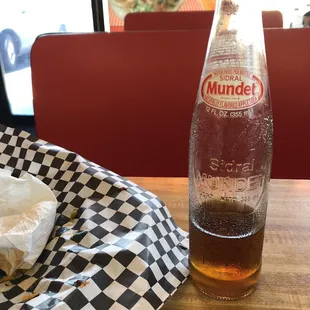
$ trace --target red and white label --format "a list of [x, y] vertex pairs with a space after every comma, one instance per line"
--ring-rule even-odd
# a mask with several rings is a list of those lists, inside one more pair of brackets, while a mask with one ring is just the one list
[[201, 95], [204, 101], [211, 107], [224, 110], [241, 110], [251, 108], [260, 102], [264, 93], [264, 85], [260, 78], [253, 74], [253, 73], [243, 69], [237, 68], [222, 68], [214, 71], [208, 74], [204, 80], [201, 89]]

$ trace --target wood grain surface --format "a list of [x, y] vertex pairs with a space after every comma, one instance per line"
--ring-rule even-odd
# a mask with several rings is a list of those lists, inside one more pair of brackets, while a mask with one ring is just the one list
[[[208, 310], [219, 309], [277, 309], [281, 310], [288, 309], [310, 309], [310, 181], [296, 180], [272, 180], [270, 185], [269, 200], [263, 257], [262, 272], [258, 287], [250, 296], [238, 301], [219, 301], [205, 296], [194, 288], [190, 278], [181, 286], [162, 308], [164, 310], [190, 310], [204, 309]], [[175, 220], [180, 227], [188, 232], [188, 178], [145, 178], [129, 177], [130, 180], [154, 193], [166, 204]]]

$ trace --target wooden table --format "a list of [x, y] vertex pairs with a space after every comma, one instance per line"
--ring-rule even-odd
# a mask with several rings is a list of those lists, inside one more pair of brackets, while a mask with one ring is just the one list
[[[162, 309], [167, 310], [186, 310], [203, 309], [210, 310], [227, 309], [231, 310], [236, 309], [310, 309], [310, 181], [296, 180], [272, 180], [270, 187], [270, 196], [268, 209], [263, 258], [262, 274], [257, 289], [253, 294], [242, 300], [230, 302], [226, 301], [219, 301], [206, 297], [195, 289], [190, 278], [177, 291], [167, 302]], [[146, 178], [130, 177], [129, 179], [157, 195], [164, 201], [178, 225], [185, 230], [188, 230], [188, 178]]]

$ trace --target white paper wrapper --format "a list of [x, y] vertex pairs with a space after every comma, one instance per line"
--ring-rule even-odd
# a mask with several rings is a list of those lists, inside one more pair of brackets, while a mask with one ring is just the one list
[[0, 268], [9, 276], [19, 269], [30, 269], [34, 264], [42, 252], [46, 244], [54, 226], [56, 214], [57, 200], [50, 188], [38, 179], [27, 173], [19, 178], [12, 177], [10, 171], [0, 169]]

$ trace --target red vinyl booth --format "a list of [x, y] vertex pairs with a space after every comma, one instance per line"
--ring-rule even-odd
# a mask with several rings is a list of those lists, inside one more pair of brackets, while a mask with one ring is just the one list
[[[70, 35], [48, 35], [38, 38], [33, 47], [31, 57], [35, 117], [38, 137], [69, 149], [119, 174], [127, 176], [187, 176], [188, 166], [188, 144], [191, 119], [209, 35], [209, 30], [195, 31], [166, 31], [80, 34]], [[310, 156], [310, 133], [309, 77], [310, 59], [308, 50], [310, 29], [266, 29], [265, 34], [274, 116], [274, 153], [272, 171], [272, 178], [310, 178], [310, 166], [306, 162]]]

